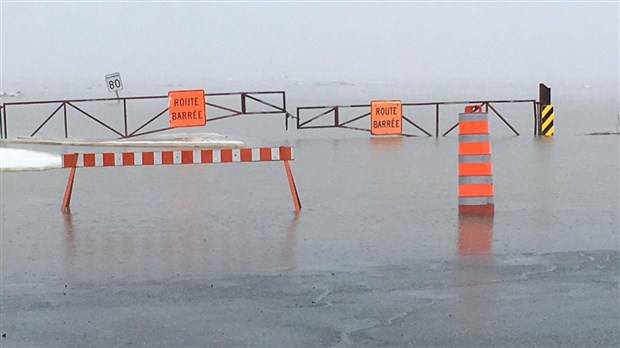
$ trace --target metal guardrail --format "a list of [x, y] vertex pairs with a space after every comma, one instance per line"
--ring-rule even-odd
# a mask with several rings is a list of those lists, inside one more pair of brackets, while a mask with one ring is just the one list
[[[296, 119], [296, 129], [343, 128], [370, 132], [370, 129], [352, 125], [352, 123], [370, 116], [370, 104], [319, 106], [309, 106], [297, 107], [296, 115], [290, 114], [286, 108], [286, 96], [284, 91], [258, 91], [248, 92], [205, 93], [206, 105], [212, 109], [217, 109], [228, 114], [208, 118], [208, 122], [244, 115], [277, 114], [285, 114], [285, 129], [289, 130], [289, 118]], [[173, 129], [166, 127], [149, 130], [144, 129], [168, 112], [167, 107], [157, 113], [144, 123], [130, 130], [128, 126], [128, 113], [127, 104], [134, 101], [156, 99], [167, 99], [169, 96], [144, 96], [142, 97], [131, 97], [43, 101], [11, 102], [0, 105], [0, 139], [8, 139], [7, 108], [28, 105], [58, 104], [52, 113], [31, 133], [29, 137], [34, 137], [48, 122], [62, 111], [64, 122], [64, 137], [68, 139], [68, 109], [76, 111], [81, 115], [94, 121], [104, 128], [121, 138], [126, 138], [155, 133]], [[402, 103], [403, 110], [402, 121], [426, 136], [433, 136], [432, 132], [415, 123], [412, 108], [434, 106], [435, 110], [435, 126], [434, 133], [435, 137], [446, 136], [458, 126], [458, 122], [442, 133], [440, 132], [441, 106], [456, 105], [478, 104], [483, 106], [486, 112], [492, 112], [516, 135], [521, 135], [497, 109], [494, 105], [501, 104], [532, 104], [534, 136], [541, 135], [540, 109], [543, 101], [550, 103], [550, 93], [551, 89], [540, 83], [539, 101], [532, 99], [498, 100], [445, 101], [433, 102], [408, 102]], [[117, 101], [123, 103], [123, 122], [124, 126], [122, 130], [117, 129], [76, 105], [80, 103], [100, 102]], [[213, 102], [219, 97], [232, 97], [239, 96], [238, 104], [229, 106]], [[362, 114], [346, 117], [340, 112], [346, 109], [361, 109]], [[260, 105], [266, 109], [260, 110], [252, 109], [248, 103]], [[317, 120], [333, 117], [333, 121], [321, 124]], [[269, 96], [278, 98], [278, 102], [270, 102], [264, 99]], [[417, 136], [416, 134], [403, 132], [402, 136]], [[311, 115], [307, 115], [308, 111], [313, 111]]]
[[[172, 129], [171, 127], [166, 127], [149, 130], [144, 129], [168, 112], [168, 106], [146, 121], [133, 129], [128, 128], [128, 103], [138, 101], [162, 99], [168, 99], [168, 96], [140, 96], [138, 97], [103, 98], [41, 101], [8, 102], [0, 106], [0, 139], [8, 139], [9, 131], [7, 122], [8, 110], [17, 107], [32, 105], [56, 104], [57, 106], [38, 126], [29, 136], [34, 137], [54, 118], [62, 115], [64, 123], [64, 137], [69, 138], [68, 125], [68, 110], [76, 111], [80, 115], [90, 119], [102, 127], [121, 138], [127, 138], [160, 132]], [[285, 114], [285, 126], [288, 130], [288, 117], [295, 117], [286, 111], [286, 96], [284, 91], [254, 91], [247, 92], [205, 93], [207, 107], [226, 112], [226, 114], [209, 118], [209, 122], [245, 115]], [[84, 110], [79, 104], [113, 101], [122, 102], [123, 129], [118, 129], [103, 121], [102, 118]], [[218, 97], [232, 97], [238, 96], [240, 100], [234, 105], [223, 105], [217, 101]], [[266, 97], [278, 98], [278, 103], [267, 101]], [[252, 105], [259, 105], [264, 109], [253, 108]]]
[[[365, 118], [370, 117], [370, 104], [353, 105], [313, 106], [298, 107], [296, 112], [297, 118], [297, 129], [343, 128], [370, 132], [370, 128], [355, 127], [350, 124]], [[538, 123], [538, 107], [540, 103], [532, 99], [521, 99], [519, 100], [485, 100], [442, 102], [428, 102], [414, 103], [412, 102], [402, 103], [403, 111], [403, 124], [407, 123], [422, 133], [427, 136], [432, 136], [431, 132], [417, 124], [414, 120], [412, 110], [415, 107], [428, 106], [435, 106], [435, 125], [434, 134], [436, 138], [440, 135], [440, 107], [447, 105], [456, 105], [479, 104], [483, 106], [486, 112], [492, 111], [515, 135], [520, 135], [519, 133], [493, 105], [496, 104], [508, 104], [529, 103], [533, 105], [534, 135], [537, 135]], [[362, 114], [355, 116], [351, 116], [347, 120], [343, 120], [341, 109], [361, 109]], [[317, 125], [317, 120], [331, 116], [333, 117], [333, 123]], [[458, 126], [458, 122], [442, 134], [444, 137]], [[403, 133], [402, 136], [418, 136], [412, 133]], [[314, 110], [313, 114], [307, 116], [308, 110]], [[306, 116], [302, 115], [306, 112]]]

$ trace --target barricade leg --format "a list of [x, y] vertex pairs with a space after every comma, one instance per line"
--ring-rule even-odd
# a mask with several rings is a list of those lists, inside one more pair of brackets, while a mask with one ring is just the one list
[[289, 184], [293, 201], [296, 213], [297, 211], [298, 213], [301, 209], [301, 205], [299, 197], [289, 164], [287, 160], [284, 160], [284, 165], [288, 179]]
[[74, 180], [78, 155], [77, 153], [76, 153], [72, 155], [72, 164], [63, 200], [61, 206], [61, 211], [68, 211], [70, 203], [72, 192]]

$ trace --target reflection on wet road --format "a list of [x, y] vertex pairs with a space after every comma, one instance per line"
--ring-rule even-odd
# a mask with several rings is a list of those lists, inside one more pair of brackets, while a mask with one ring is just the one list
[[[183, 275], [234, 274], [289, 272], [296, 270], [295, 259], [296, 227], [300, 214], [293, 214], [289, 224], [282, 227], [281, 234], [268, 238], [252, 239], [238, 233], [207, 233], [210, 231], [198, 231], [191, 221], [184, 221], [181, 230], [177, 233], [156, 233], [151, 235], [135, 234], [111, 235], [104, 232], [88, 233], [88, 225], [81, 228], [73, 223], [72, 213], [69, 211], [62, 214], [64, 222], [64, 262], [62, 278], [68, 281], [90, 281], [116, 279], [141, 280]], [[87, 231], [83, 236], [80, 231]]]

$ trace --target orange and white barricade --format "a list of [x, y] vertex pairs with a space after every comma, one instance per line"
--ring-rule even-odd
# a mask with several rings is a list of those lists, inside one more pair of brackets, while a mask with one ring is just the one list
[[195, 164], [251, 162], [283, 161], [289, 184], [296, 213], [301, 210], [301, 204], [291, 170], [288, 162], [294, 159], [293, 154], [293, 148], [288, 146], [282, 146], [273, 148], [266, 147], [256, 148], [214, 149], [182, 150], [106, 153], [71, 153], [62, 155], [62, 168], [71, 168], [61, 208], [64, 212], [69, 208], [76, 168], [81, 167], [107, 167], [130, 166], [176, 165]]

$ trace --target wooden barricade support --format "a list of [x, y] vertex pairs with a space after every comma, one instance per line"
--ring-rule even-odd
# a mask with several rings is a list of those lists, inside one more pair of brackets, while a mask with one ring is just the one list
[[258, 148], [212, 149], [190, 150], [151, 151], [139, 152], [105, 153], [75, 153], [62, 155], [62, 168], [71, 168], [64, 196], [61, 206], [62, 211], [69, 210], [76, 168], [81, 167], [107, 167], [130, 166], [173, 165], [196, 164], [225, 163], [250, 162], [283, 161], [289, 184], [294, 206], [296, 212], [301, 211], [301, 204], [290, 166], [288, 162], [294, 159], [293, 154], [293, 148], [288, 146], [282, 146], [273, 148], [264, 147]]

